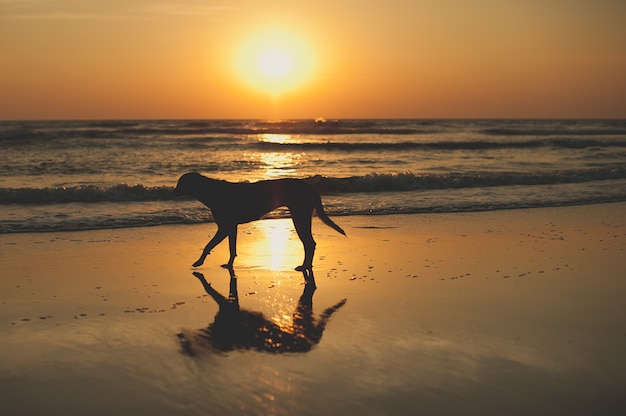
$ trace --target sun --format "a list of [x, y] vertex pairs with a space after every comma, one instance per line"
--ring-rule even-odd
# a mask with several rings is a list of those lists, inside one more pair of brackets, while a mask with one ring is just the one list
[[288, 52], [278, 48], [270, 48], [260, 54], [257, 64], [262, 74], [271, 79], [278, 79], [286, 77], [290, 72], [293, 67], [293, 59]]
[[251, 34], [238, 49], [235, 60], [235, 68], [239, 78], [248, 86], [258, 91], [268, 93], [274, 96], [297, 89], [303, 86], [313, 78], [315, 60], [313, 51], [307, 42], [296, 34], [281, 29], [271, 29]]

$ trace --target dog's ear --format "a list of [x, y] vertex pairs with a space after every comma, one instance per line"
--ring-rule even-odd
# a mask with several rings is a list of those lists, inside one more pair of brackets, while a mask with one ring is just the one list
[[191, 183], [198, 183], [203, 177], [200, 173], [196, 172], [190, 172], [182, 175], [179, 181], [179, 184], [183, 181], [188, 184]]
[[206, 178], [198, 172], [193, 172], [189, 174], [190, 178], [191, 179], [196, 183]]
[[173, 196], [182, 196], [186, 195], [186, 188], [189, 186], [185, 184], [187, 183], [189, 179], [189, 173], [186, 173], [181, 176], [178, 181], [176, 186], [172, 192]]
[[204, 176], [197, 172], [190, 172], [184, 174], [180, 177], [176, 186], [172, 193], [176, 196], [180, 196], [191, 195], [194, 188], [200, 183]]

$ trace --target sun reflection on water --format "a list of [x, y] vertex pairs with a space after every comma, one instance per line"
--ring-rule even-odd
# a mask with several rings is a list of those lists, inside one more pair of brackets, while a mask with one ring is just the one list
[[296, 136], [289, 134], [279, 134], [267, 133], [265, 134], [261, 134], [259, 140], [263, 142], [270, 143], [281, 144], [285, 144], [300, 143], [300, 140], [296, 138]]
[[266, 179], [277, 179], [277, 178], [294, 176], [296, 172], [296, 169], [299, 164], [300, 154], [286, 153], [272, 152], [270, 153], [264, 153], [260, 154], [260, 158], [265, 167], [264, 175]]
[[[287, 147], [280, 149], [275, 146], [268, 146], [266, 151], [257, 152], [245, 155], [249, 163], [260, 164], [260, 169], [246, 179], [251, 180], [276, 179], [290, 177], [295, 177], [301, 160], [305, 153], [299, 152], [294, 152], [292, 148]], [[254, 136], [259, 142], [274, 145], [285, 145], [301, 143], [299, 136], [288, 134], [265, 133]]]

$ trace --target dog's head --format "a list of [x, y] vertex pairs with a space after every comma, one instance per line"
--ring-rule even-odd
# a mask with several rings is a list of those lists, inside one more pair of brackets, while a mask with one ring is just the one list
[[203, 178], [202, 175], [196, 172], [190, 172], [182, 175], [179, 179], [177, 184], [175, 188], [172, 192], [173, 195], [178, 197], [183, 196], [194, 196], [194, 189], [196, 189], [198, 184], [201, 180]]

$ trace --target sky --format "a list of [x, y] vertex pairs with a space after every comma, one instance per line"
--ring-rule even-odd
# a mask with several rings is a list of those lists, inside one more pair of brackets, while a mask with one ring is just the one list
[[0, 120], [81, 119], [362, 118], [626, 118], [626, 0], [303, 0], [297, 1], [213, 0], [0, 0]]

